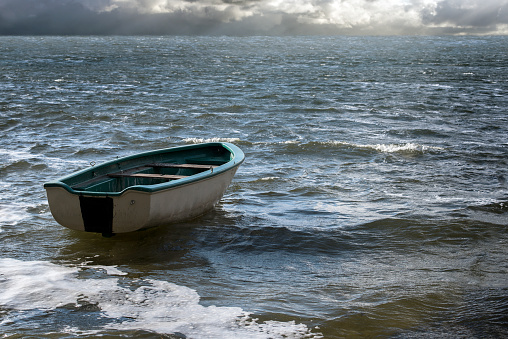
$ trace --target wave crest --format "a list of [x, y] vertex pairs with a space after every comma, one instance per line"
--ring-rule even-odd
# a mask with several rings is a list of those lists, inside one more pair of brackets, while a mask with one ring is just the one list
[[335, 141], [314, 141], [303, 143], [296, 141], [288, 141], [280, 143], [292, 147], [297, 146], [300, 148], [307, 148], [311, 150], [331, 148], [349, 149], [358, 150], [372, 150], [383, 153], [421, 153], [441, 151], [445, 149], [440, 147], [424, 145], [413, 143], [385, 144], [360, 144], [343, 141]]
[[217, 137], [213, 138], [185, 138], [183, 141], [186, 143], [196, 144], [198, 143], [217, 142], [222, 142], [239, 143], [241, 139], [237, 138], [226, 138]]

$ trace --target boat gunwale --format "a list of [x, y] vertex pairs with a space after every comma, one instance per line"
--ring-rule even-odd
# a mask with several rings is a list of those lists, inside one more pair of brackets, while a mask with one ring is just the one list
[[[211, 178], [238, 167], [244, 162], [244, 154], [242, 150], [235, 145], [227, 142], [211, 142], [197, 144], [180, 146], [143, 152], [108, 161], [96, 166], [77, 171], [44, 184], [44, 188], [60, 187], [75, 195], [96, 196], [108, 197], [113, 196], [120, 196], [129, 191], [137, 191], [149, 193], [153, 193], [194, 183]], [[129, 186], [122, 190], [117, 192], [112, 191], [106, 192], [77, 190], [68, 185], [64, 181], [83, 174], [92, 171], [107, 167], [112, 165], [142, 157], [175, 152], [199, 148], [211, 147], [212, 146], [219, 146], [223, 147], [230, 152], [232, 156], [230, 160], [223, 164], [213, 168], [213, 170], [209, 170], [194, 174], [184, 178], [156, 184]]]

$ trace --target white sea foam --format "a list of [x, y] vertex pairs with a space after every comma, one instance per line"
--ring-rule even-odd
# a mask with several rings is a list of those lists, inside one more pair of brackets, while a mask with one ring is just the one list
[[271, 176], [269, 177], [264, 177], [259, 180], [264, 181], [271, 181], [276, 180], [281, 178], [275, 176]]
[[[28, 207], [18, 204], [14, 204], [6, 205], [0, 204], [0, 232], [2, 232], [2, 227], [8, 225], [16, 225], [21, 221], [26, 219], [30, 216], [26, 209]], [[0, 186], [1, 188], [1, 183]]]
[[[90, 279], [79, 278], [81, 267], [68, 267], [42, 261], [22, 261], [3, 257], [0, 261], [0, 305], [8, 309], [21, 310], [51, 310], [64, 306], [73, 305], [77, 307], [84, 303], [95, 304], [100, 308], [102, 317], [116, 319], [103, 327], [109, 330], [145, 330], [160, 333], [181, 333], [192, 338], [321, 338], [320, 335], [311, 334], [307, 326], [293, 322], [268, 321], [260, 323], [239, 307], [203, 306], [199, 304], [200, 297], [195, 290], [165, 281], [150, 279], [131, 279], [124, 277], [120, 286], [118, 277], [107, 277]], [[107, 274], [126, 275], [115, 266], [86, 266], [87, 270], [105, 270]], [[66, 329], [77, 332], [85, 329]]]
[[240, 139], [238, 138], [223, 138], [218, 137], [214, 138], [207, 138], [209, 139], [201, 138], [188, 138], [184, 139], [184, 142], [189, 143], [196, 143], [215, 142], [226, 142], [235, 143], [240, 142]]
[[5, 165], [19, 161], [24, 160], [29, 161], [33, 161], [35, 160], [43, 162], [49, 167], [55, 169], [65, 169], [71, 164], [84, 165], [82, 164], [87, 163], [82, 161], [83, 160], [64, 159], [53, 157], [49, 157], [43, 154], [31, 153], [27, 150], [20, 149], [16, 150], [0, 149], [0, 156], [5, 157], [4, 164]]
[[109, 275], [117, 275], [121, 276], [126, 275], [128, 274], [120, 270], [115, 266], [111, 266], [95, 265], [94, 268], [98, 269], [102, 269]]
[[413, 143], [393, 144], [358, 144], [340, 141], [332, 141], [329, 143], [336, 145], [345, 146], [349, 146], [357, 148], [362, 148], [373, 149], [385, 153], [410, 152], [423, 152], [431, 150], [443, 150], [442, 148], [438, 147], [422, 145]]
[[[442, 151], [444, 148], [417, 144], [415, 143], [386, 144], [358, 144], [349, 142], [341, 141], [331, 141], [321, 141], [316, 143], [326, 146], [331, 146], [348, 147], [355, 148], [372, 149], [384, 153], [411, 152], [415, 152], [422, 153], [428, 151]], [[284, 144], [300, 144], [300, 141], [294, 140], [290, 140], [280, 143]]]
[[27, 151], [23, 150], [16, 150], [0, 149], [0, 155], [4, 157], [7, 157], [8, 160], [15, 161], [30, 158], [34, 157], [33, 156], [33, 155]]
[[405, 144], [384, 144], [368, 145], [364, 145], [363, 147], [376, 149], [376, 150], [387, 153], [402, 152], [422, 152], [433, 149], [441, 149], [439, 148], [411, 143], [407, 143]]

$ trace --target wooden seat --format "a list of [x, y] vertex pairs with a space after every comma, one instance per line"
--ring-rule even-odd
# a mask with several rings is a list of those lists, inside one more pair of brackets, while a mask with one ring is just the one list
[[108, 174], [108, 176], [113, 178], [128, 177], [141, 178], [162, 179], [173, 180], [182, 179], [187, 177], [189, 176], [181, 175], [157, 174], [143, 173], [128, 173], [116, 172], [118, 173], [114, 173]]
[[151, 163], [153, 164], [148, 164], [145, 166], [151, 167], [172, 168], [197, 169], [212, 169], [218, 167], [218, 165], [200, 164], [184, 164], [164, 163]]

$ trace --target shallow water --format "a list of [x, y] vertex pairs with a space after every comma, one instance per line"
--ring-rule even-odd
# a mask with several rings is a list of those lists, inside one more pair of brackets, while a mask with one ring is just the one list
[[[449, 337], [499, 338], [508, 335], [508, 188], [507, 179], [508, 145], [508, 60], [504, 37], [0, 37], [0, 128], [2, 135], [0, 147], [0, 324], [3, 337], [89, 337], [250, 338]], [[233, 142], [245, 151], [246, 159], [221, 202], [213, 211], [196, 220], [108, 238], [59, 227], [50, 214], [42, 184], [76, 170], [120, 156], [155, 149], [215, 140]]]

